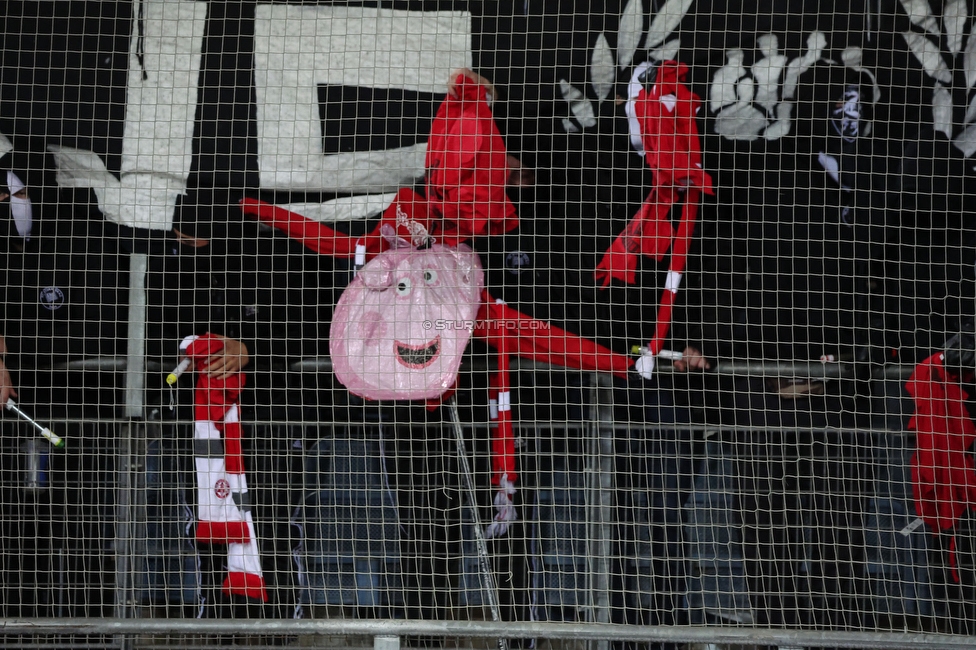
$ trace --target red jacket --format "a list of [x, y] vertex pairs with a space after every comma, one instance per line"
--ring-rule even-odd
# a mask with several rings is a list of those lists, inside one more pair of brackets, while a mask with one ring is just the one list
[[[634, 103], [634, 115], [639, 123], [645, 161], [652, 173], [654, 185], [638, 212], [607, 250], [597, 267], [596, 279], [605, 288], [614, 277], [628, 284], [635, 284], [639, 254], [649, 256], [660, 262], [671, 247], [675, 236], [670, 217], [672, 205], [683, 199], [687, 202], [681, 218], [694, 223], [701, 191], [710, 195], [714, 193], [711, 176], [703, 169], [699, 134], [696, 118], [701, 103], [699, 97], [683, 83], [688, 71], [686, 65], [675, 61], [664, 61], [659, 67], [657, 78], [651, 88], [641, 90]], [[685, 250], [678, 251], [676, 272], [680, 273], [684, 265]], [[692, 230], [689, 226], [685, 234], [690, 238]]]
[[457, 75], [456, 86], [458, 97], [448, 96], [441, 105], [433, 122], [427, 146], [426, 162], [427, 200], [432, 212], [443, 219], [443, 230], [439, 243], [451, 246], [483, 234], [502, 234], [516, 228], [518, 221], [515, 208], [506, 195], [506, 186], [508, 174], [507, 152], [487, 101], [485, 88], [462, 75]]
[[915, 399], [916, 411], [908, 426], [917, 433], [917, 449], [911, 463], [917, 513], [933, 529], [943, 531], [951, 528], [967, 509], [976, 509], [976, 468], [970, 449], [976, 438], [976, 427], [966, 406], [968, 395], [957, 378], [943, 366], [944, 355], [938, 352], [919, 364], [906, 383], [906, 390]]
[[676, 61], [665, 61], [660, 66], [657, 79], [650, 90], [642, 90], [634, 106], [635, 115], [641, 125], [642, 142], [645, 153], [645, 161], [652, 171], [655, 186], [659, 188], [682, 187], [698, 187], [706, 194], [713, 194], [712, 180], [702, 167], [700, 142], [696, 119], [701, 103], [699, 97], [683, 83], [688, 71], [685, 65]]

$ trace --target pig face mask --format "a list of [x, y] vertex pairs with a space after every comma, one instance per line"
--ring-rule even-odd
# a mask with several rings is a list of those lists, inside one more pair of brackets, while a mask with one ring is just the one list
[[436, 244], [426, 249], [395, 248], [380, 254], [363, 267], [342, 294], [337, 304], [330, 332], [330, 352], [337, 379], [352, 393], [368, 399], [427, 399], [439, 397], [453, 385], [479, 310], [484, 281], [483, 270], [478, 256], [468, 246], [448, 247]]

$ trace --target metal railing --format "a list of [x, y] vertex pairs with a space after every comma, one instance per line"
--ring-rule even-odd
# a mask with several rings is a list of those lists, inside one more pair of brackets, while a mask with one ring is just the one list
[[[83, 459], [96, 463], [94, 473], [74, 483], [64, 480], [54, 489], [64, 504], [51, 497], [46, 505], [49, 521], [57, 520], [62, 529], [46, 538], [65, 547], [52, 550], [46, 596], [36, 616], [6, 599], [0, 630], [7, 639], [19, 638], [24, 647], [41, 647], [53, 640], [73, 638], [73, 647], [134, 647], [147, 637], [207, 635], [304, 636], [314, 639], [367, 637], [381, 650], [398, 647], [403, 638], [418, 635], [460, 639], [491, 646], [513, 638], [540, 638], [579, 642], [601, 650], [616, 642], [657, 642], [740, 645], [768, 644], [783, 647], [913, 648], [972, 648], [973, 637], [955, 630], [937, 632], [943, 613], [891, 618], [887, 624], [858, 605], [849, 612], [860, 624], [824, 622], [814, 615], [796, 624], [764, 624], [755, 619], [715, 619], [667, 625], [621, 618], [619, 573], [618, 522], [619, 470], [614, 465], [622, 432], [685, 431], [700, 440], [713, 436], [716, 430], [690, 426], [651, 426], [613, 421], [614, 387], [601, 375], [585, 375], [581, 386], [586, 399], [584, 418], [577, 422], [523, 423], [518, 426], [523, 443], [539, 438], [543, 429], [558, 437], [577, 436], [583, 455], [574, 486], [583, 497], [583, 528], [586, 559], [582, 577], [576, 584], [577, 620], [487, 619], [493, 595], [469, 596], [468, 604], [451, 615], [457, 620], [419, 620], [404, 615], [364, 618], [346, 614], [323, 619], [307, 601], [304, 613], [314, 618], [207, 620], [193, 618], [185, 609], [174, 614], [151, 611], [139, 593], [152, 516], [148, 509], [150, 443], [172, 434], [171, 427], [189, 426], [189, 422], [161, 422], [135, 417], [65, 420], [51, 423], [66, 433], [70, 449], [79, 454], [78, 477], [86, 470]], [[853, 376], [850, 364], [798, 364], [722, 363], [715, 371], [735, 375], [837, 377]], [[285, 413], [280, 420], [248, 423], [252, 426], [315, 431], [322, 437], [331, 437], [351, 423], [296, 419]], [[128, 372], [126, 359], [99, 358], [68, 361], [64, 369]], [[805, 453], [818, 440], [827, 463], [837, 431], [808, 430], [794, 432]], [[730, 441], [723, 452], [734, 462], [754, 460], [748, 439]], [[328, 360], [310, 358], [290, 367], [294, 373], [329, 373]], [[858, 500], [879, 497], [877, 490], [857, 478], [837, 492], [865, 490], [848, 496]], [[7, 419], [2, 424], [8, 445], [31, 434]], [[907, 376], [908, 367], [874, 368], [874, 378], [895, 379]], [[43, 500], [20, 489], [18, 498], [5, 497], [4, 502], [36, 505]], [[465, 436], [483, 434], [489, 424], [485, 421], [463, 423]], [[903, 437], [899, 431], [860, 431], [879, 440]], [[476, 546], [467, 545], [464, 560], [478, 562]], [[540, 458], [563, 451], [539, 447], [532, 451]], [[82, 512], [78, 530], [70, 528], [72, 513]], [[465, 371], [481, 370], [478, 359], [466, 364]], [[531, 373], [537, 364], [522, 363], [517, 370]], [[490, 486], [482, 480], [477, 489], [490, 492]], [[482, 579], [480, 589], [498, 589]], [[895, 458], [890, 470], [904, 469]]]

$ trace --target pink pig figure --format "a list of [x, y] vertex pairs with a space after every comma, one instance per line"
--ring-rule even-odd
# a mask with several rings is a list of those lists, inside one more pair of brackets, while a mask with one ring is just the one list
[[330, 352], [336, 377], [352, 393], [368, 399], [437, 399], [453, 386], [479, 311], [484, 283], [484, 274], [478, 255], [465, 245], [451, 247], [435, 244], [425, 249], [406, 247], [390, 250], [367, 263], [343, 292], [337, 304], [330, 331]]

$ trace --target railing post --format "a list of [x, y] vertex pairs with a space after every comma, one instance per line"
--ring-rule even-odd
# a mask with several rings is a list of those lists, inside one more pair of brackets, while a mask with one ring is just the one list
[[134, 443], [141, 425], [131, 422], [120, 426], [116, 440], [118, 448], [116, 458], [115, 557], [115, 617], [120, 618], [128, 618], [132, 615], [133, 601], [132, 559], [133, 547], [132, 542], [133, 520], [132, 513], [134, 500], [135, 486], [133, 480], [135, 465]]
[[373, 650], [400, 650], [400, 637], [391, 635], [378, 635], [374, 637], [374, 643]]
[[[593, 621], [599, 623], [610, 623], [610, 564], [613, 509], [613, 398], [611, 377], [596, 372], [592, 378], [592, 387], [589, 391], [592, 423], [587, 462], [587, 475], [589, 479], [589, 488], [587, 492], [589, 560], [591, 564], [589, 574]], [[600, 650], [608, 650], [609, 640], [590, 641], [591, 647]]]
[[[140, 499], [134, 497], [137, 486], [133, 481], [133, 474], [142, 464], [136, 462], [140, 448], [135, 443], [139, 433], [145, 430], [140, 421], [144, 418], [146, 361], [145, 349], [147, 310], [146, 279], [148, 268], [148, 253], [134, 252], [129, 255], [129, 283], [127, 345], [125, 375], [125, 396], [124, 413], [130, 422], [119, 429], [117, 440], [116, 488], [115, 557], [116, 566], [115, 603], [115, 617], [127, 618], [132, 615], [134, 604], [132, 572], [134, 566], [132, 537], [133, 527], [133, 504]], [[119, 639], [127, 646], [128, 642], [124, 639]]]
[[147, 317], [147, 300], [145, 286], [148, 267], [148, 254], [133, 252], [130, 257], [127, 346], [126, 363], [125, 417], [141, 419], [144, 415], [146, 358], [145, 353], [146, 323]]

